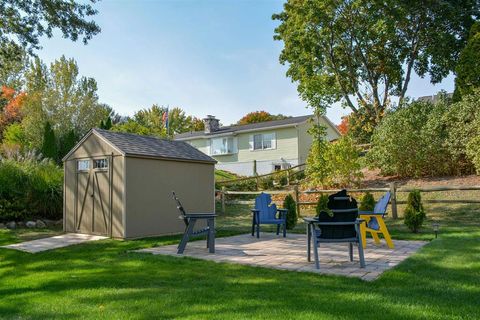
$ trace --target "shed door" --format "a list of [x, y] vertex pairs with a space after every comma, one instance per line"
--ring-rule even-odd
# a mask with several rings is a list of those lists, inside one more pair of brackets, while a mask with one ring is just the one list
[[79, 160], [77, 163], [77, 198], [76, 231], [82, 233], [105, 235], [110, 235], [111, 211], [110, 207], [111, 181], [111, 173], [110, 162], [108, 158], [93, 159]]

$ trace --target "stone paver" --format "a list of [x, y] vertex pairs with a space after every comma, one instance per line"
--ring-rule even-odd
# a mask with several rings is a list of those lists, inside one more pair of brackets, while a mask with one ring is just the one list
[[5, 248], [18, 250], [27, 252], [34, 253], [60, 248], [85, 242], [98, 240], [107, 239], [107, 237], [84, 234], [68, 233], [62, 235], [46, 238], [29, 241], [3, 246], [0, 248]]
[[178, 255], [176, 251], [177, 245], [172, 245], [136, 250], [141, 252], [181, 257], [185, 256], [219, 262], [227, 262], [285, 270], [304, 272], [312, 272], [326, 274], [332, 274], [360, 278], [367, 281], [375, 280], [385, 271], [399, 264], [427, 243], [423, 241], [414, 241], [394, 240], [395, 249], [389, 249], [385, 244], [375, 245], [372, 239], [368, 239], [367, 248], [365, 252], [366, 267], [361, 269], [358, 259], [358, 250], [354, 249], [354, 261], [350, 262], [348, 256], [348, 244], [341, 243], [323, 244], [319, 247], [320, 267], [319, 271], [315, 268], [312, 250], [312, 261], [308, 263], [306, 253], [306, 234], [288, 234], [286, 238], [268, 233], [261, 233], [260, 240], [248, 234], [216, 239], [216, 251], [213, 255], [206, 250], [204, 241], [189, 242], [183, 255]]

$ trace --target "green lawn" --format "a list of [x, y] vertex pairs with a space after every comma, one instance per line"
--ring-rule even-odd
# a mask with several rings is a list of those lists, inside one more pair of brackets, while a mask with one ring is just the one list
[[[101, 319], [169, 319], [173, 318], [192, 319], [382, 319], [480, 319], [480, 211], [478, 206], [465, 205], [431, 209], [429, 215], [442, 222], [440, 237], [426, 246], [418, 253], [372, 282], [365, 282], [358, 279], [274, 270], [229, 264], [222, 264], [191, 259], [149, 255], [129, 252], [135, 249], [178, 242], [178, 236], [132, 241], [105, 240], [32, 255], [0, 248], [0, 317], [7, 319], [67, 319], [78, 318]], [[229, 206], [227, 216], [220, 216], [218, 222], [219, 236], [248, 230], [248, 206]], [[0, 230], [0, 245], [54, 233], [59, 231], [18, 231]], [[412, 235], [398, 222], [389, 221], [393, 237], [405, 239], [434, 239], [428, 223], [421, 234]]]

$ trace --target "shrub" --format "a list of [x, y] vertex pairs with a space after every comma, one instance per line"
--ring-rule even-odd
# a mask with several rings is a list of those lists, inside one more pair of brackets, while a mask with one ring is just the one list
[[297, 220], [296, 203], [291, 194], [288, 194], [285, 198], [283, 204], [283, 208], [288, 210], [286, 220], [286, 228], [290, 230], [291, 229], [292, 229], [296, 226]]
[[344, 136], [337, 141], [330, 144], [328, 148], [327, 156], [327, 160], [330, 167], [330, 173], [333, 186], [342, 187], [346, 187], [354, 184], [358, 184], [363, 176], [361, 171], [360, 154], [360, 150], [355, 145], [353, 139], [349, 136]]
[[359, 210], [364, 211], [373, 211], [375, 207], [376, 202], [373, 196], [370, 192], [367, 192], [362, 198], [361, 203], [359, 207]]
[[349, 136], [344, 136], [334, 143], [329, 143], [325, 141], [315, 141], [312, 145], [307, 161], [307, 168], [305, 172], [310, 179], [309, 183], [314, 186], [332, 187], [330, 186], [344, 187], [358, 183], [363, 175], [361, 171], [360, 150], [354, 144], [353, 139]]
[[[444, 143], [448, 149], [451, 160], [455, 165], [455, 174], [472, 174], [475, 168], [474, 165], [476, 152], [475, 144], [479, 133], [480, 117], [480, 90], [476, 90], [474, 94], [463, 96], [462, 101], [453, 104], [449, 109], [442, 119], [448, 133]], [[478, 171], [480, 167], [476, 167]]]
[[40, 161], [35, 158], [19, 158], [17, 160], [11, 159], [0, 159], [0, 220], [22, 220], [33, 217], [40, 217], [56, 219], [61, 218], [62, 206], [63, 170], [57, 166], [50, 160], [42, 160]]
[[288, 183], [288, 177], [287, 179], [288, 172], [284, 172], [284, 173], [279, 174], [278, 181], [281, 187], [282, 186], [286, 186]]
[[264, 190], [269, 190], [273, 188], [274, 186], [274, 179], [272, 175], [260, 178], [259, 179], [259, 187]]
[[412, 232], [417, 233], [421, 227], [423, 223], [426, 216], [423, 206], [421, 202], [421, 195], [419, 190], [415, 190], [410, 192], [408, 196], [407, 203], [404, 213], [404, 223]]
[[456, 164], [451, 159], [450, 153], [444, 142], [448, 133], [443, 122], [442, 118], [449, 107], [449, 100], [444, 96], [438, 103], [434, 104], [428, 102], [416, 101], [388, 114], [374, 132], [372, 139], [372, 147], [366, 156], [370, 166], [379, 168], [384, 175], [396, 175], [404, 177], [414, 177], [451, 174]]
[[328, 208], [328, 204], [329, 198], [328, 200], [328, 195], [324, 194], [321, 194], [317, 202], [316, 211], [316, 215], [317, 217], [323, 212], [327, 213], [328, 215], [333, 216], [333, 212]]

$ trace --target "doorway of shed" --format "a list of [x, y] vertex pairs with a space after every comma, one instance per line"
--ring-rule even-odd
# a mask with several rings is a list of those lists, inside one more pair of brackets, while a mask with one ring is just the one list
[[111, 168], [109, 168], [107, 159], [96, 159], [80, 160], [78, 164], [77, 176], [76, 201], [76, 211], [75, 220], [76, 232], [81, 233], [109, 236], [111, 231], [111, 212], [110, 207], [111, 195]]

